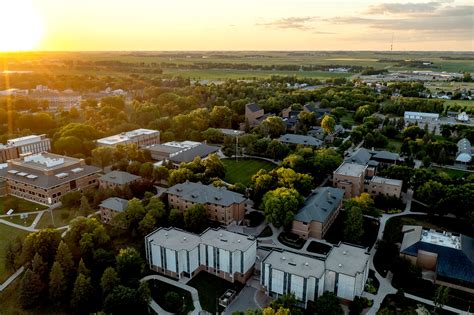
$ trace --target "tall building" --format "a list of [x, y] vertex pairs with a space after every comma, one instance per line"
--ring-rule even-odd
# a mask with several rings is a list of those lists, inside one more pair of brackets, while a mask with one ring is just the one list
[[115, 135], [103, 138], [97, 140], [97, 146], [115, 146], [120, 144], [124, 145], [129, 144], [135, 144], [139, 147], [152, 145], [160, 143], [160, 132], [156, 130], [144, 129], [138, 129], [126, 132]]
[[239, 222], [244, 219], [245, 209], [245, 203], [247, 199], [241, 194], [227, 190], [225, 187], [215, 187], [211, 184], [205, 185], [201, 183], [185, 182], [171, 187], [167, 190], [169, 207], [178, 209], [183, 212], [197, 204], [201, 204], [206, 208], [208, 219], [227, 225], [235, 221]]
[[201, 271], [206, 271], [231, 282], [237, 281], [243, 283], [252, 275], [256, 257], [257, 243], [255, 238], [221, 229], [208, 229], [199, 235], [194, 234], [175, 228], [160, 228], [145, 237], [146, 258], [150, 268], [155, 271], [174, 278], [191, 278]]
[[8, 140], [5, 145], [0, 145], [0, 164], [8, 160], [18, 158], [23, 155], [30, 154], [35, 154], [43, 152], [47, 152], [51, 150], [51, 142], [49, 138], [47, 138], [45, 134], [41, 135], [32, 135]]
[[97, 186], [97, 179], [100, 168], [92, 166], [86, 165], [84, 160], [80, 159], [43, 152], [44, 153], [30, 155], [7, 161], [9, 162], [0, 169], [0, 177], [7, 182], [7, 193], [15, 196], [45, 205], [52, 205], [58, 203], [63, 195], [71, 191]]
[[320, 258], [288, 251], [274, 250], [261, 261], [261, 284], [269, 295], [275, 298], [285, 294], [293, 293], [302, 306], [306, 306], [308, 301], [314, 301], [326, 291], [333, 292], [339, 297], [346, 300], [353, 300], [355, 296], [361, 296], [368, 277], [369, 269], [370, 254], [364, 248], [343, 243], [333, 247], [325, 257]]

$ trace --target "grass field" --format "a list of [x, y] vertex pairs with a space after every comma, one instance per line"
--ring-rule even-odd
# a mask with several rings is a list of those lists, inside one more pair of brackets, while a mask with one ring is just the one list
[[8, 226], [4, 224], [0, 223], [0, 283], [2, 283], [10, 276], [10, 272], [5, 271], [5, 252], [8, 242], [13, 240], [18, 236], [22, 237], [27, 236], [28, 232], [15, 228]]
[[33, 222], [37, 215], [38, 214], [31, 214], [25, 219], [21, 219], [20, 215], [13, 215], [8, 217], [4, 217], [3, 219], [10, 222], [20, 225], [25, 226], [30, 226]]
[[41, 210], [46, 209], [46, 206], [45, 206], [38, 204], [22, 199], [12, 196], [9, 195], [4, 197], [0, 197], [0, 211], [3, 215], [4, 214], [10, 209], [12, 204], [16, 206], [17, 209], [16, 209], [14, 213], [27, 212]]
[[440, 172], [443, 172], [447, 174], [452, 178], [466, 177], [472, 174], [474, 174], [474, 172], [469, 172], [461, 170], [453, 169], [438, 167], [432, 167], [435, 169]]
[[256, 159], [238, 159], [237, 161], [234, 159], [223, 159], [221, 160], [224, 165], [226, 169], [225, 181], [233, 184], [236, 183], [241, 183], [246, 186], [249, 186], [251, 182], [251, 177], [255, 174], [261, 169], [270, 170], [276, 167], [274, 164], [264, 160]]
[[471, 109], [471, 110], [474, 109], [474, 100], [445, 100], [444, 104], [445, 108], [450, 105], [457, 105]]
[[[76, 217], [82, 215], [78, 209], [62, 208], [52, 209], [53, 215], [52, 219], [50, 211], [45, 212], [39, 222], [36, 228], [40, 229], [52, 227], [61, 227], [69, 224], [70, 221]], [[53, 217], [54, 219], [54, 225], [53, 222]]]

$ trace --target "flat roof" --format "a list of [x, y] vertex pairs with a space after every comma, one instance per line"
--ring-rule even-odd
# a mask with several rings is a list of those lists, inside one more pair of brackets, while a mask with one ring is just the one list
[[235, 250], [245, 251], [256, 242], [255, 238], [245, 235], [228, 231], [223, 229], [208, 229], [201, 235], [201, 239], [203, 243], [219, 248], [231, 251], [237, 251]]
[[224, 206], [228, 206], [235, 203], [239, 204], [245, 201], [246, 199], [243, 195], [226, 189], [225, 187], [215, 187], [211, 184], [205, 185], [199, 182], [184, 182], [173, 186], [168, 189], [167, 193], [176, 195], [180, 198], [184, 200], [201, 204], [216, 204]]
[[263, 263], [271, 265], [273, 269], [275, 269], [292, 274], [307, 278], [311, 277], [320, 278], [322, 277], [325, 271], [325, 261], [312, 257], [296, 253], [285, 251], [272, 250], [268, 256], [263, 260]]
[[151, 240], [155, 244], [177, 251], [184, 250], [191, 250], [197, 247], [201, 242], [201, 238], [197, 235], [175, 228], [161, 228], [153, 232], [147, 236], [147, 241]]
[[354, 163], [343, 162], [336, 170], [334, 173], [336, 174], [348, 176], [358, 177], [362, 175], [363, 177], [367, 167], [368, 166]]
[[316, 189], [311, 196], [306, 199], [304, 207], [301, 208], [293, 219], [302, 222], [309, 223], [315, 221], [324, 223], [329, 216], [336, 210], [341, 203], [344, 196], [344, 190], [338, 188], [328, 187], [321, 187]]
[[189, 162], [193, 161], [195, 157], [204, 158], [213, 153], [217, 152], [220, 148], [216, 146], [212, 146], [205, 143], [200, 143], [199, 145], [188, 148], [178, 152], [170, 156], [168, 159], [175, 163]]
[[127, 172], [114, 170], [100, 177], [99, 180], [102, 181], [109, 182], [121, 185], [130, 183], [136, 180], [142, 179], [140, 178], [142, 177]]
[[352, 276], [354, 276], [358, 273], [362, 273], [369, 261], [370, 257], [365, 248], [359, 247], [354, 245], [350, 245], [345, 243], [341, 243], [341, 244], [334, 246], [329, 253], [326, 260], [326, 269]]
[[371, 180], [371, 182], [381, 184], [385, 184], [397, 186], [402, 186], [403, 182], [402, 180], [388, 178], [376, 176], [373, 176]]
[[442, 246], [448, 247], [456, 249], [461, 249], [461, 239], [460, 235], [454, 235], [451, 233], [443, 231], [444, 232], [440, 232], [433, 230], [423, 229], [421, 235], [421, 241], [424, 242], [437, 245]]
[[143, 135], [148, 135], [160, 132], [156, 130], [146, 129], [137, 129], [131, 131], [125, 132], [107, 137], [102, 138], [97, 140], [98, 143], [103, 144], [111, 145], [112, 144], [117, 144], [123, 142], [130, 141], [128, 140], [133, 140], [133, 138]]
[[10, 160], [12, 167], [16, 166], [27, 169], [31, 169], [45, 171], [54, 170], [59, 168], [77, 166], [81, 165], [83, 160], [71, 157], [60, 155], [55, 154], [47, 152], [43, 152], [41, 153], [28, 155], [15, 159]]
[[42, 136], [40, 135], [30, 135], [28, 136], [20, 137], [12, 139], [7, 140], [7, 145], [14, 146], [16, 146], [28, 144], [37, 142], [42, 140]]
[[158, 153], [172, 154], [173, 153], [179, 152], [184, 149], [175, 146], [171, 146], [163, 144], [155, 144], [153, 145], [148, 146], [145, 148], [151, 152]]
[[300, 135], [294, 134], [286, 134], [281, 136], [280, 135], [279, 141], [285, 143], [289, 143], [298, 145], [298, 144], [318, 147], [322, 145], [322, 141], [311, 136]]

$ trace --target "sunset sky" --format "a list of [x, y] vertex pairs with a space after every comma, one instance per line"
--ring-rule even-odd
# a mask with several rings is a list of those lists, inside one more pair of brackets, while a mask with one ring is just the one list
[[329, 1], [307, 0], [241, 0], [237, 1], [221, 0], [132, 0], [1, 0], [2, 11], [0, 19], [0, 50], [32, 49], [41, 50], [389, 50], [393, 34], [394, 40], [394, 50], [453, 50], [474, 51], [474, 6], [472, 1], [459, 0], [435, 1], [407, 1], [389, 2], [366, 0], [335, 0]]

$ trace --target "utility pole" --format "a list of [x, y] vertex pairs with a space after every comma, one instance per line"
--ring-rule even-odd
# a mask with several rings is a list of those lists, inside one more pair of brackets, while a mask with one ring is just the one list
[[390, 48], [391, 53], [393, 50], [393, 45], [394, 35], [392, 32], [392, 38]]

